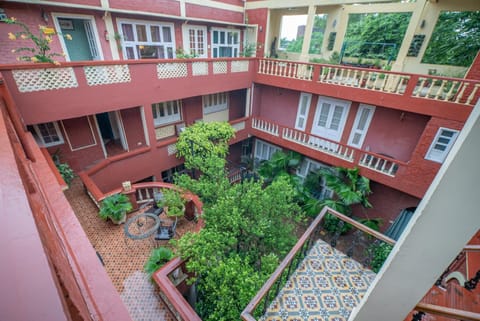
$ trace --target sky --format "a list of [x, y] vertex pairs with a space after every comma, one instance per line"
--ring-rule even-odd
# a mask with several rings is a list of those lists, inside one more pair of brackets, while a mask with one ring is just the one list
[[297, 15], [295, 16], [283, 16], [282, 21], [281, 31], [280, 38], [286, 38], [290, 40], [292, 40], [296, 38], [297, 32], [297, 27], [300, 25], [306, 25], [307, 15]]

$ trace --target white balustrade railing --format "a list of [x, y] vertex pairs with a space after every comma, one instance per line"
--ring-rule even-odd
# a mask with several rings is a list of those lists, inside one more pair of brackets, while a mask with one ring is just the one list
[[268, 133], [275, 136], [279, 136], [279, 126], [276, 124], [271, 123], [261, 119], [256, 118], [252, 118], [252, 128]]
[[320, 83], [326, 83], [352, 87], [371, 90], [397, 94], [404, 94], [410, 75], [389, 73], [378, 70], [368, 70], [354, 69], [342, 67], [337, 67], [323, 66], [320, 73], [319, 80]]
[[298, 131], [293, 129], [287, 128], [283, 128], [282, 134], [282, 138], [286, 140], [290, 141], [321, 152], [327, 154], [331, 155], [344, 160], [351, 162], [353, 162], [355, 154], [355, 150], [353, 148], [325, 139]]
[[472, 105], [473, 100], [480, 88], [480, 84], [476, 83], [476, 84], [463, 79], [449, 79], [430, 77], [419, 77], [416, 85], [412, 93], [412, 97], [431, 99], [439, 101], [448, 101], [458, 103], [462, 103], [468, 105]]
[[389, 158], [384, 158], [378, 155], [364, 153], [360, 158], [359, 165], [384, 174], [394, 177], [399, 167], [399, 164]]
[[261, 59], [259, 62], [259, 68], [258, 73], [276, 76], [304, 80], [311, 81], [313, 77], [313, 65], [309, 64], [300, 63], [289, 61], [265, 60]]

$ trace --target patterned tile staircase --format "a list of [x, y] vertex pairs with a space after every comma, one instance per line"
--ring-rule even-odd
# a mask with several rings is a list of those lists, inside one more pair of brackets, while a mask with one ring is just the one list
[[346, 321], [352, 310], [360, 301], [376, 274], [365, 268], [353, 259], [321, 240], [317, 240], [297, 269], [290, 277], [276, 298], [267, 309], [265, 315], [259, 320], [266, 321]]

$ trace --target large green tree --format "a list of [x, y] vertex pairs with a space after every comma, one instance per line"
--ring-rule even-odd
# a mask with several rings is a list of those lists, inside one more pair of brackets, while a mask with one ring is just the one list
[[[293, 201], [294, 191], [287, 178], [279, 177], [266, 187], [262, 181], [246, 180], [238, 184], [230, 185], [223, 169], [228, 148], [228, 139], [233, 134], [222, 124], [211, 123], [202, 125], [194, 125], [181, 134], [177, 146], [178, 154], [185, 158], [186, 168], [202, 169], [199, 177], [194, 178], [183, 175], [177, 178], [176, 183], [199, 194], [204, 204], [203, 218], [205, 223], [204, 227], [199, 233], [186, 233], [175, 245], [181, 257], [187, 259], [187, 268], [196, 275], [196, 282], [198, 293], [197, 311], [203, 320], [237, 320], [242, 310], [253, 297], [276, 267], [279, 261], [292, 247], [296, 243], [295, 231], [296, 223], [302, 219], [301, 208]], [[204, 134], [212, 130], [218, 129], [217, 133]], [[206, 147], [195, 149], [195, 145]], [[195, 139], [195, 144], [190, 142]]]
[[439, 17], [422, 60], [423, 63], [463, 66], [469, 66], [472, 62], [480, 48], [480, 10], [473, 12], [442, 12]]

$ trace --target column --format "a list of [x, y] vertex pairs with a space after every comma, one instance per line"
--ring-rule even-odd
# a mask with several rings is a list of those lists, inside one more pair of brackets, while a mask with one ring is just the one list
[[303, 41], [302, 49], [300, 57], [300, 61], [303, 61], [308, 62], [309, 58], [309, 51], [313, 28], [316, 12], [316, 6], [312, 5], [309, 5], [308, 10], [307, 22], [306, 24], [304, 36]]

